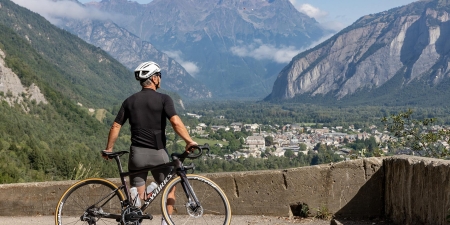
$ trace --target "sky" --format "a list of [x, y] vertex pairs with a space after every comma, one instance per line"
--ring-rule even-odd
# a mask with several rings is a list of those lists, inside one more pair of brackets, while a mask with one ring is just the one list
[[[289, 0], [298, 10], [314, 18], [325, 27], [334, 31], [338, 31], [350, 25], [362, 16], [376, 13], [388, 10], [396, 7], [405, 5], [413, 2], [417, 0]], [[141, 4], [147, 4], [153, 0], [130, 0], [135, 1]], [[95, 1], [102, 1], [100, 0], [78, 0], [79, 2], [84, 3]]]

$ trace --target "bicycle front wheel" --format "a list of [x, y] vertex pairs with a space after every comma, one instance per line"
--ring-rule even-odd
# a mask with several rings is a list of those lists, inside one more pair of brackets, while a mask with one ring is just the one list
[[[231, 208], [228, 200], [225, 194], [217, 184], [205, 177], [197, 175], [189, 174], [187, 176], [189, 183], [185, 185], [190, 185], [192, 193], [188, 190], [184, 191], [182, 181], [180, 177], [178, 177], [168, 183], [162, 195], [161, 204], [163, 216], [167, 223], [171, 225], [178, 224], [193, 224], [197, 225], [218, 224], [229, 225], [231, 220]], [[169, 217], [171, 206], [168, 207], [167, 201], [169, 198], [169, 192], [175, 187], [175, 204], [173, 208], [173, 211]], [[194, 196], [196, 196], [200, 204], [199, 206], [195, 207]]]
[[120, 217], [122, 208], [121, 203], [125, 198], [123, 194], [116, 185], [106, 179], [93, 178], [80, 181], [70, 187], [61, 197], [56, 207], [55, 220], [56, 225], [79, 224], [117, 224], [114, 214]]

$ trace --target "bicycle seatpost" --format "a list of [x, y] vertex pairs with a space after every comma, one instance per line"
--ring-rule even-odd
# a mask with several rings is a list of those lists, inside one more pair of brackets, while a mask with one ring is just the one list
[[122, 154], [130, 153], [126, 151], [116, 152], [107, 152], [104, 150], [100, 152], [103, 154], [101, 155], [108, 157], [110, 159], [114, 159], [116, 162], [118, 166], [120, 174], [121, 173], [123, 173], [123, 169], [120, 160], [120, 156], [124, 155]]
[[114, 158], [117, 164], [119, 169], [119, 173], [123, 173], [123, 169], [121, 164], [120, 157], [119, 155], [115, 156]]

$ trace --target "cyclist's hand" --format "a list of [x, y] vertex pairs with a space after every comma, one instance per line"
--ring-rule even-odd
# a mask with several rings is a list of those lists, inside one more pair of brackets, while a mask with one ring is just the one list
[[185, 151], [189, 152], [189, 153], [193, 151], [194, 149], [191, 147], [198, 146], [198, 145], [197, 143], [193, 141], [193, 142], [188, 143], [185, 148]]
[[108, 156], [102, 153], [105, 152], [112, 152], [112, 149], [108, 149], [106, 150], [102, 150], [101, 153], [102, 157], [106, 160], [109, 160]]

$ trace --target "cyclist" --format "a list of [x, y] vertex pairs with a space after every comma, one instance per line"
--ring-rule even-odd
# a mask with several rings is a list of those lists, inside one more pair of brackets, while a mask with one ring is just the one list
[[[169, 157], [166, 148], [166, 139], [165, 134], [166, 122], [166, 118], [169, 120], [174, 130], [186, 143], [185, 148], [187, 152], [192, 146], [198, 145], [192, 139], [182, 121], [175, 111], [173, 100], [168, 95], [156, 92], [161, 84], [161, 69], [157, 63], [150, 61], [141, 64], [134, 70], [135, 79], [141, 82], [142, 90], [128, 97], [123, 103], [110, 129], [107, 145], [105, 151], [112, 152], [113, 147], [123, 124], [128, 120], [131, 127], [131, 142], [128, 169], [130, 171], [137, 170], [144, 167], [150, 166], [154, 166], [169, 162]], [[130, 176], [130, 183], [132, 187], [137, 187], [140, 198], [144, 199], [144, 193], [147, 176], [147, 171], [141, 174]], [[155, 180], [159, 185], [169, 173], [171, 168], [151, 172]], [[173, 207], [175, 203], [175, 190], [171, 190], [167, 201], [168, 209], [168, 213], [172, 215]], [[162, 224], [166, 223], [162, 218]], [[108, 157], [104, 156], [105, 160]]]

